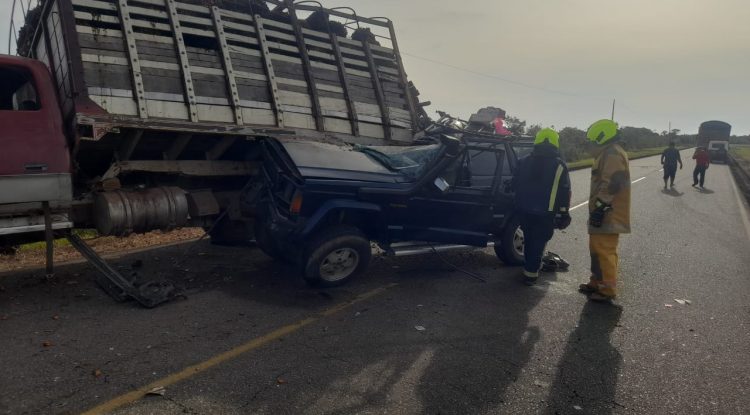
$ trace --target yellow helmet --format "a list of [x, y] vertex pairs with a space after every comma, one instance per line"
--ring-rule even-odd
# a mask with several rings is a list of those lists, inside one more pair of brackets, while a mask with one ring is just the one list
[[618, 124], [611, 120], [605, 119], [597, 121], [590, 126], [587, 132], [587, 138], [591, 141], [597, 144], [602, 145], [616, 137], [618, 133]]
[[537, 133], [535, 138], [534, 145], [538, 145], [542, 144], [546, 142], [550, 144], [559, 149], [559, 134], [554, 130], [550, 128], [544, 128]]

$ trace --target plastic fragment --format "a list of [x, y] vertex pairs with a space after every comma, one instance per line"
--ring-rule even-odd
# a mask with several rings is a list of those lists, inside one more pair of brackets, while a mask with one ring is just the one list
[[682, 299], [674, 299], [675, 302], [681, 305], [685, 305], [686, 303], [686, 301]]
[[582, 407], [578, 405], [574, 405], [573, 408], [578, 411], [581, 411], [583, 408]]
[[413, 327], [418, 331], [424, 331], [427, 329], [423, 326], [419, 325]]
[[671, 304], [665, 304], [664, 306], [670, 308], [674, 306]]
[[164, 396], [166, 392], [166, 391], [165, 387], [161, 386], [157, 386], [146, 392], [146, 395], [153, 395]]

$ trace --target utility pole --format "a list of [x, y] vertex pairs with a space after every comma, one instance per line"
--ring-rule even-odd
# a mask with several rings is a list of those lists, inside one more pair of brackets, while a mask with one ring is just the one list
[[611, 118], [612, 122], [614, 120], [615, 106], [616, 99], [613, 99], [612, 110], [611, 114]]

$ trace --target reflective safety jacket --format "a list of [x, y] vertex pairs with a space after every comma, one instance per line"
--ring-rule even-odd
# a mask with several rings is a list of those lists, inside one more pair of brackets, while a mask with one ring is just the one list
[[515, 207], [518, 212], [539, 215], [554, 215], [558, 213], [565, 213], [569, 210], [571, 186], [567, 167], [565, 163], [560, 157], [558, 150], [553, 146], [548, 144], [535, 145], [533, 152], [527, 157], [521, 160], [513, 179], [513, 189], [515, 193]]
[[589, 225], [589, 234], [615, 234], [630, 233], [631, 227], [630, 221], [631, 185], [628, 158], [627, 154], [619, 144], [614, 143], [601, 147], [592, 167], [591, 184], [589, 203], [589, 212], [595, 210], [597, 199], [610, 205], [612, 209], [605, 214], [602, 226], [598, 228]]

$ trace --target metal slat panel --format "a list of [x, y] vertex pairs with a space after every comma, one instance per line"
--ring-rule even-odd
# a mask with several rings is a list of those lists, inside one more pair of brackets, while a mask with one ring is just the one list
[[230, 97], [229, 101], [232, 106], [234, 111], [235, 121], [237, 125], [242, 125], [243, 123], [240, 99], [234, 72], [223, 25], [224, 24], [220, 14], [219, 8], [215, 6], [211, 8], [214, 26], [216, 31], [223, 60], [223, 64], [228, 87], [229, 87]]
[[126, 42], [130, 67], [133, 80], [134, 89], [137, 103], [136, 107], [139, 118], [148, 118], [148, 110], [145, 93], [137, 47], [129, 12], [129, 7], [126, 0], [120, 0], [118, 3], [119, 14], [121, 19], [122, 31]]
[[261, 47], [261, 51], [266, 69], [266, 74], [270, 85], [271, 95], [276, 115], [276, 123], [278, 127], [284, 127], [284, 111], [281, 105], [281, 101], [279, 95], [279, 91], [272, 62], [272, 57], [268, 47], [267, 41], [265, 35], [264, 25], [265, 21], [260, 15], [255, 15], [256, 30], [256, 34]]
[[377, 69], [374, 62], [369, 44], [369, 42], [364, 42], [364, 49], [369, 65], [371, 76], [371, 78], [375, 92], [376, 97], [380, 108], [382, 120], [385, 139], [390, 140], [392, 137], [390, 121], [390, 117], [387, 105], [385, 101], [382, 85], [377, 73]]
[[180, 63], [180, 71], [182, 75], [184, 89], [186, 98], [186, 104], [189, 109], [189, 117], [192, 122], [199, 122], [196, 98], [191, 74], [191, 70], [180, 24], [180, 18], [177, 9], [175, 0], [166, 0], [166, 4], [168, 9], [170, 23], [177, 48], [178, 56]]
[[330, 37], [337, 65], [344, 96], [347, 106], [348, 113], [351, 124], [352, 134], [359, 137], [359, 124], [357, 110], [351, 94], [343, 59], [340, 48], [337, 36], [332, 33]]
[[311, 64], [301, 27], [297, 18], [293, 0], [287, 0], [286, 2], [294, 30], [298, 49], [301, 58], [305, 81], [307, 82], [308, 90], [311, 100], [311, 106], [312, 114], [315, 119], [316, 126], [319, 131], [324, 131], [325, 126], [320, 104], [319, 97], [312, 74]]

